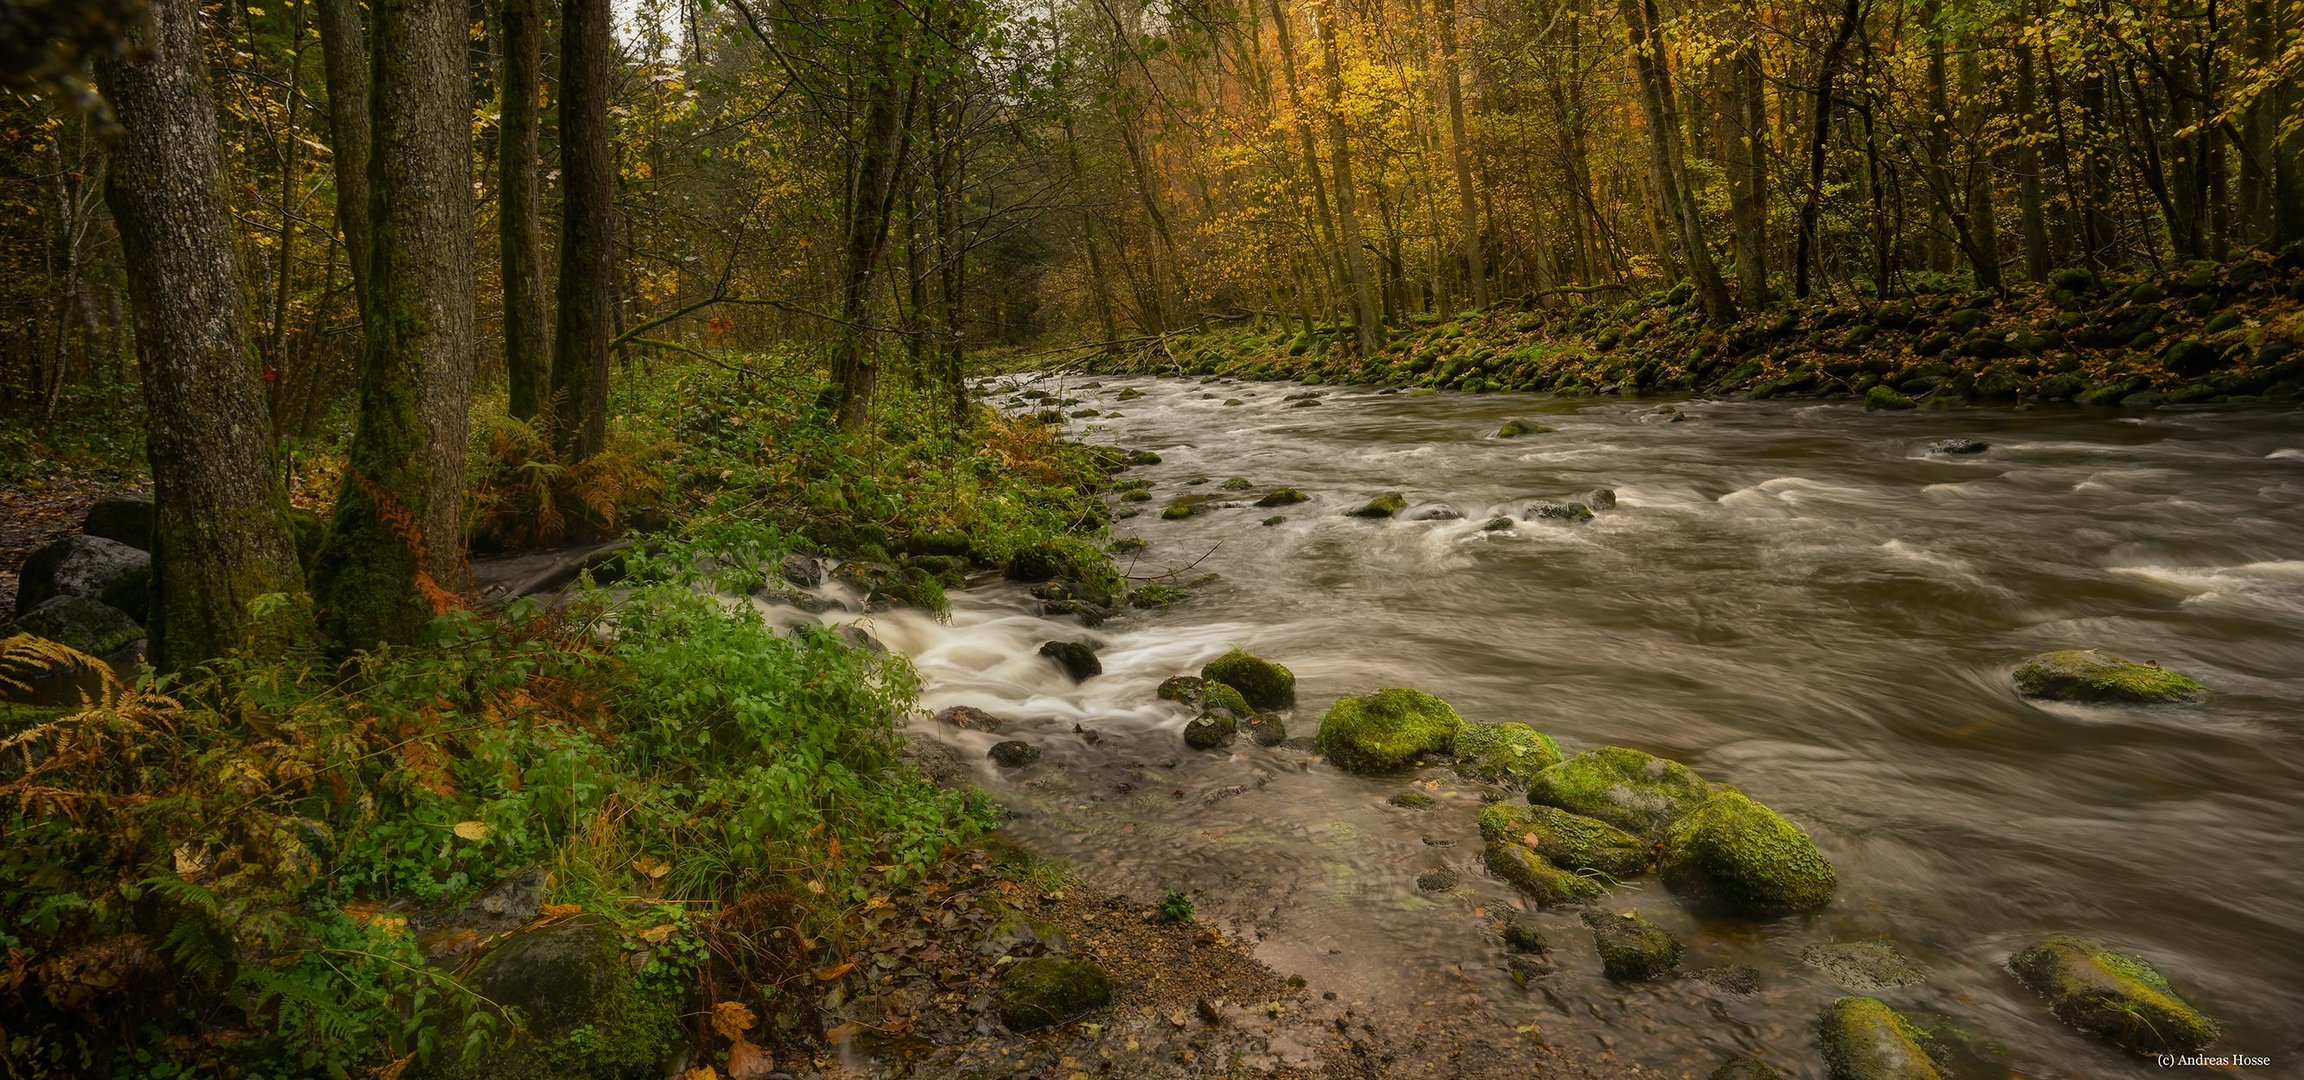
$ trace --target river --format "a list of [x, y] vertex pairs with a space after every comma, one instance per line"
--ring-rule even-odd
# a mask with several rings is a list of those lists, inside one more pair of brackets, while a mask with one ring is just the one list
[[[2148, 957], [2190, 1001], [2227, 1023], [2222, 1049], [2272, 1057], [2271, 1076], [2304, 1074], [2304, 413], [2271, 406], [2120, 413], [2053, 408], [1871, 414], [1848, 402], [1678, 400], [1675, 421], [1654, 400], [1400, 393], [1259, 383], [1077, 378], [1029, 384], [1123, 414], [1068, 422], [1085, 439], [1158, 452], [1162, 463], [1133, 470], [1158, 496], [1115, 530], [1148, 541], [1131, 574], [1220, 575], [1181, 604], [1085, 629], [1004, 583], [958, 592], [946, 624], [909, 612], [872, 616], [876, 634], [918, 665], [929, 709], [965, 703], [1013, 721], [1002, 736], [917, 725], [980, 762], [982, 784], [1013, 810], [1012, 834], [1104, 884], [1152, 898], [1173, 887], [1272, 966], [1363, 1007], [1558, 1044], [1673, 1074], [1702, 1075], [1730, 1052], [1756, 1052], [1799, 1075], [1819, 1075], [1814, 1018], [1831, 997], [1862, 988], [1945, 1030], [1961, 1075], [2102, 1076], [2148, 1067], [2063, 1027], [2004, 969], [2007, 956], [2051, 930], [2074, 930]], [[1481, 869], [1474, 821], [1484, 790], [1436, 767], [1413, 778], [1357, 778], [1292, 748], [1186, 749], [1184, 709], [1153, 700], [1153, 687], [1236, 644], [1290, 666], [1300, 679], [1290, 733], [1307, 737], [1336, 696], [1394, 685], [1435, 691], [1472, 721], [1531, 723], [1574, 751], [1615, 743], [1661, 753], [1748, 793], [1805, 827], [1839, 870], [1840, 892], [1821, 914], [1757, 923], [1694, 917], [1651, 880], [1612, 891], [1603, 908], [1642, 911], [1688, 942], [1684, 973], [1746, 966], [1758, 990], [1740, 994], [1719, 977], [1611, 984], [1572, 911], [1534, 916], [1551, 941], [1552, 972], [1515, 980], [1493, 926], [1517, 896]], [[2009, 674], [2030, 653], [2081, 646], [2161, 661], [2210, 685], [2205, 702], [2153, 709], [2042, 705], [2017, 697]], [[1820, 945], [1886, 940], [1926, 978], [1879, 987], [1825, 962]], [[1528, 521], [1484, 531], [1490, 517], [1603, 485], [1619, 503], [1587, 523]], [[1457, 520], [1366, 520], [1344, 513], [1386, 490], [1460, 510]], [[1054, 637], [1097, 644], [1105, 673], [1074, 686], [1034, 649]], [[1045, 758], [1019, 771], [981, 761], [986, 746], [1009, 736], [1035, 742]], [[1239, 505], [1163, 521], [1158, 508], [1182, 493], [1240, 497]], [[1245, 504], [1276, 484], [1303, 489], [1311, 501], [1273, 511]], [[1416, 779], [1433, 786], [1434, 808], [1405, 810], [1386, 801]], [[1418, 875], [1446, 867], [1461, 878], [1454, 890], [1420, 891]], [[1506, 440], [1491, 435], [1511, 417], [1557, 429]], [[1933, 439], [1984, 439], [1975, 455], [1931, 454]]]

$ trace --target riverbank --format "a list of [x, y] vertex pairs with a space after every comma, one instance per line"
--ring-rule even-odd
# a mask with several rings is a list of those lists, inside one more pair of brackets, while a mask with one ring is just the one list
[[1685, 286], [1647, 296], [1584, 292], [1525, 307], [1498, 306], [1448, 319], [1419, 319], [1393, 329], [1385, 348], [1364, 358], [1351, 349], [1349, 327], [1299, 328], [1274, 318], [1158, 337], [1126, 350], [1096, 354], [1069, 366], [1088, 373], [1233, 377], [1310, 383], [1352, 383], [1468, 392], [1545, 391], [1567, 396], [1696, 392], [1744, 397], [1858, 397], [1877, 410], [2066, 401], [2110, 407], [2292, 399], [2304, 390], [2304, 250], [2293, 249], [2279, 258], [2251, 254], [2228, 264], [2201, 264], [2158, 275], [2101, 279], [2084, 270], [2059, 270], [2051, 284], [2016, 284], [2008, 294], [1951, 290], [1922, 292], [1885, 302], [1843, 297], [1780, 302], [1726, 326], [1709, 325]]

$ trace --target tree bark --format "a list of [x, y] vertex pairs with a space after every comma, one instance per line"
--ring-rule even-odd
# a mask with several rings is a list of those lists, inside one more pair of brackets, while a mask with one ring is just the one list
[[106, 194], [132, 273], [128, 277], [143, 385], [156, 509], [149, 653], [159, 671], [182, 671], [234, 650], [277, 648], [295, 629], [296, 616], [258, 612], [259, 597], [304, 592], [260, 380], [250, 354], [234, 231], [224, 193], [216, 115], [204, 73], [196, 0], [155, 0], [122, 58], [107, 55], [99, 61], [99, 78], [121, 129], [112, 153]]
[[352, 649], [420, 641], [432, 618], [452, 607], [465, 578], [461, 520], [474, 343], [470, 84], [466, 53], [466, 6], [453, 0], [376, 0], [372, 39], [371, 255], [367, 281], [365, 350], [357, 425], [330, 535], [316, 570], [323, 625], [340, 645]]
[[1461, 221], [1461, 240], [1471, 303], [1477, 309], [1488, 305], [1488, 293], [1482, 236], [1472, 175], [1470, 148], [1468, 144], [1456, 39], [1456, 21], [1453, 0], [1438, 0], [1442, 68]]
[[1318, 0], [1317, 19], [1329, 113], [1329, 138], [1342, 244], [1354, 303], [1353, 314], [1358, 345], [1363, 356], [1372, 355], [1382, 345], [1383, 331], [1359, 229], [1347, 124], [1343, 112], [1343, 87], [1331, 6], [1335, 0]]
[[884, 247], [894, 200], [902, 184], [914, 86], [898, 84], [896, 75], [902, 43], [885, 39], [877, 53], [887, 59], [867, 73], [866, 101], [858, 156], [848, 186], [843, 263], [841, 314], [831, 361], [831, 379], [825, 402], [844, 431], [860, 431], [868, 418], [878, 370], [868, 351], [863, 324], [872, 277]]
[[2045, 215], [2038, 144], [2045, 134], [2040, 120], [2033, 45], [2019, 35], [2013, 47], [2015, 54], [2015, 90], [2021, 140], [2015, 154], [2015, 166], [2018, 173], [2021, 228], [2025, 245], [2027, 277], [2035, 281], [2046, 281], [2053, 267], [2053, 253]]
[[1819, 207], [1824, 178], [1826, 150], [1833, 102], [1834, 84], [1844, 52], [1862, 17], [1862, 0], [1846, 0], [1834, 40], [1827, 47], [1819, 63], [1813, 121], [1810, 131], [1808, 182], [1801, 209], [1794, 261], [1794, 297], [1804, 299], [1810, 295], [1810, 278]]
[[591, 457], [604, 447], [615, 262], [612, 214], [616, 171], [609, 126], [608, 95], [611, 72], [611, 12], [608, 0], [562, 0], [559, 123], [563, 198], [556, 325], [552, 353], [551, 390], [557, 397], [557, 433], [562, 460], [572, 463]]
[[344, 244], [356, 295], [365, 298], [369, 235], [370, 77], [367, 36], [357, 0], [317, 0], [316, 20], [323, 47], [324, 84], [327, 94], [337, 225]]
[[[1714, 74], [1720, 135], [1729, 190], [1739, 299], [1744, 307], [1756, 309], [1767, 304], [1766, 207], [1766, 124], [1763, 83], [1757, 44], [1747, 39], [1717, 64]], [[1753, 22], [1748, 14], [1738, 26], [1751, 31]]]
[[536, 0], [504, 0], [501, 9], [503, 61], [498, 137], [500, 270], [503, 301], [503, 343], [511, 416], [526, 422], [536, 419], [549, 391], [552, 368], [540, 218], [542, 191], [539, 145], [543, 19]]
[[1971, 261], [1977, 286], [1997, 292], [2003, 288], [1994, 189], [1990, 172], [1991, 156], [1984, 144], [1985, 108], [1980, 52], [1976, 40], [1963, 41], [1959, 60], [1961, 95], [1961, 126], [1965, 147], [1964, 191], [1957, 221], [1957, 235]]
[[1648, 131], [1649, 161], [1652, 182], [1662, 202], [1668, 224], [1676, 230], [1685, 263], [1708, 320], [1718, 325], [1735, 319], [1736, 306], [1704, 240], [1698, 209], [1687, 183], [1680, 142], [1679, 123], [1652, 0], [1618, 0], [1626, 26]]

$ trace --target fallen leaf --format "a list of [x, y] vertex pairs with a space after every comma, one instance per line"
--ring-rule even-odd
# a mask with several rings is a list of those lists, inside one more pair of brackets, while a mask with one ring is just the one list
[[631, 865], [634, 870], [653, 880], [664, 878], [669, 872], [669, 864], [657, 857], [645, 855], [633, 860]]
[[468, 820], [457, 823], [452, 827], [452, 831], [457, 837], [470, 841], [479, 841], [487, 837], [491, 827], [484, 822], [476, 820]]
[[853, 960], [819, 970], [814, 975], [820, 980], [828, 982], [839, 978], [855, 968], [856, 964]]
[[724, 1038], [741, 1042], [745, 1033], [755, 1025], [758, 1016], [747, 1006], [737, 1001], [723, 1001], [713, 1005], [711, 1027]]
[[738, 1036], [733, 1041], [728, 1055], [727, 1068], [730, 1080], [762, 1080], [774, 1071], [774, 1058], [768, 1051]]
[[649, 944], [661, 944], [671, 936], [677, 929], [676, 924], [662, 924], [639, 932], [637, 936], [643, 941]]
[[545, 904], [540, 907], [540, 913], [547, 918], [563, 918], [573, 916], [582, 912], [582, 905], [573, 903], [564, 903], [560, 904]]

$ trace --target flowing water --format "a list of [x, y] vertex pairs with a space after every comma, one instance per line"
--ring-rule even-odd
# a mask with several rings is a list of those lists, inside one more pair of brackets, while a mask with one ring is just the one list
[[[1849, 403], [1683, 401], [1673, 423], [1651, 403], [1516, 395], [1420, 396], [1324, 387], [1317, 407], [1293, 407], [1291, 386], [1134, 378], [1087, 389], [1032, 383], [1126, 415], [1071, 423], [1087, 439], [1159, 452], [1149, 510], [1237, 475], [1254, 483], [1238, 504], [1173, 522], [1146, 511], [1117, 529], [1149, 541], [1132, 574], [1221, 575], [1182, 604], [1085, 629], [1006, 583], [957, 592], [948, 624], [901, 612], [871, 616], [877, 634], [922, 671], [928, 708], [970, 704], [1011, 721], [998, 736], [921, 721], [919, 734], [956, 745], [1015, 814], [1013, 833], [1104, 883], [1148, 897], [1176, 887], [1274, 967], [1367, 1007], [1551, 1042], [1673, 1074], [1702, 1074], [1730, 1052], [1756, 1051], [1799, 1075], [1819, 1075], [1813, 1018], [1834, 995], [1865, 989], [1947, 1030], [1963, 1076], [2102, 1076], [2148, 1067], [2060, 1026], [2004, 969], [2006, 956], [2051, 930], [2076, 930], [2148, 957], [2195, 1004], [2227, 1021], [2223, 1050], [2271, 1057], [2261, 1075], [2304, 1075], [2304, 417], [2291, 408], [1867, 414]], [[1438, 692], [1471, 721], [1531, 723], [1573, 751], [1617, 743], [1667, 755], [1747, 792], [1807, 828], [1840, 872], [1840, 893], [1820, 915], [1755, 923], [1694, 917], [1650, 880], [1612, 891], [1603, 907], [1645, 912], [1688, 942], [1684, 973], [1744, 965], [1758, 973], [1755, 993], [1696, 976], [1629, 986], [1608, 982], [1573, 911], [1534, 916], [1551, 941], [1552, 973], [1515, 980], [1494, 926], [1520, 902], [1480, 868], [1474, 817], [1487, 790], [1435, 768], [1412, 778], [1351, 777], [1296, 747], [1188, 751], [1183, 708], [1154, 700], [1153, 686], [1237, 644], [1291, 666], [1300, 680], [1290, 733], [1308, 736], [1336, 696], [1394, 685]], [[2030, 653], [2097, 646], [2187, 671], [2214, 689], [2203, 703], [2152, 709], [2042, 705], [2017, 697], [2009, 674]], [[1818, 960], [1822, 944], [1890, 940], [1926, 978], [1889, 987]], [[1490, 533], [1487, 518], [1601, 485], [1620, 502], [1588, 523], [1524, 522]], [[1456, 520], [1370, 521], [1344, 512], [1390, 490], [1462, 512]], [[1096, 643], [1105, 673], [1076, 686], [1033, 651], [1055, 637]], [[1031, 740], [1046, 756], [1023, 770], [996, 769], [982, 755], [999, 738]], [[1313, 500], [1274, 511], [1244, 505], [1270, 485], [1301, 487]], [[1401, 809], [1385, 799], [1415, 781], [1436, 786], [1434, 808]], [[1974, 456], [1931, 455], [1928, 442], [1952, 436], [1990, 442]], [[1514, 416], [1557, 429], [1509, 440], [1489, 435]], [[1419, 891], [1418, 875], [1442, 867], [1460, 875], [1454, 890]]]

